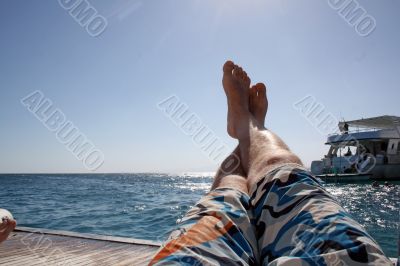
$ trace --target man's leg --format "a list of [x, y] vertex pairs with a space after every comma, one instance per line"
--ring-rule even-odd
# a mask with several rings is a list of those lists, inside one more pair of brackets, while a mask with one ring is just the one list
[[[242, 167], [241, 154], [239, 146], [234, 149], [231, 155], [226, 158], [218, 170], [212, 186], [212, 190], [220, 186], [224, 186], [225, 182], [229, 186], [234, 186], [238, 189], [248, 194], [247, 185], [249, 181], [247, 175]], [[266, 89], [265, 84], [259, 83], [249, 88], [249, 110], [258, 124], [262, 127], [264, 124], [268, 106], [266, 95]], [[243, 177], [246, 176], [246, 178], [236, 178], [228, 177], [226, 176], [233, 173], [231, 172], [236, 172], [237, 176]], [[240, 165], [241, 167], [235, 168]]]
[[236, 147], [232, 154], [227, 157], [223, 162], [215, 175], [213, 183], [211, 189], [212, 190], [219, 188], [229, 188], [236, 189], [244, 193], [248, 194], [247, 179], [246, 175], [241, 165], [240, 158], [240, 151], [239, 147]]
[[[237, 77], [247, 76], [247, 73], [231, 61], [227, 61], [223, 67], [224, 75], [223, 84], [228, 100], [228, 132], [230, 136], [239, 140], [240, 153], [244, 170], [247, 174], [250, 186], [268, 170], [275, 165], [290, 162], [301, 164], [299, 158], [291, 152], [285, 143], [277, 136], [263, 127], [268, 105], [265, 86], [261, 82], [249, 90], [247, 84], [243, 85], [235, 81]], [[254, 99], [254, 90], [258, 91], [258, 97]]]
[[[238, 138], [243, 167], [248, 174], [248, 184], [255, 221], [257, 237], [261, 261], [266, 265], [322, 265], [326, 264], [335, 265], [353, 265], [359, 263], [367, 263], [383, 265], [390, 265], [390, 261], [385, 256], [379, 246], [365, 231], [336, 201], [331, 195], [322, 188], [318, 182], [307, 170], [303, 168], [298, 157], [290, 151], [286, 144], [277, 136], [262, 126], [249, 112], [244, 104], [244, 108], [237, 108], [236, 119], [227, 119], [232, 122], [228, 129], [232, 132], [231, 136]], [[231, 76], [241, 76], [243, 70], [231, 62], [227, 62], [224, 67], [224, 75], [227, 79]], [[246, 90], [243, 86], [237, 90]]]
[[[230, 156], [226, 158], [217, 172], [210, 193], [203, 197], [197, 205], [189, 211], [180, 224], [180, 229], [175, 235], [171, 234], [170, 239], [154, 258], [150, 264], [160, 264], [176, 262], [194, 265], [224, 265], [253, 265], [258, 264], [258, 248], [251, 216], [252, 212], [249, 208], [249, 200], [247, 184], [247, 179], [241, 166], [239, 148], [237, 147]], [[266, 103], [258, 101], [257, 92], [264, 88], [253, 87], [249, 90], [250, 80], [244, 72], [237, 72], [235, 76], [224, 75], [223, 84], [228, 99], [228, 133], [235, 137], [242, 132], [236, 132], [232, 124], [236, 123], [237, 115], [242, 112], [236, 108], [243, 108], [243, 105], [255, 107], [252, 113], [262, 121], [265, 117], [265, 112], [259, 111], [266, 109]], [[238, 86], [247, 90], [235, 90]]]

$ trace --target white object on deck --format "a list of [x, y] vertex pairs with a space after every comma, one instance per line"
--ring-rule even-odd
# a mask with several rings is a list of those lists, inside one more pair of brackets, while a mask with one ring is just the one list
[[6, 218], [10, 220], [13, 220], [13, 216], [12, 215], [8, 210], [4, 209], [0, 209], [0, 225], [3, 223], [3, 219]]

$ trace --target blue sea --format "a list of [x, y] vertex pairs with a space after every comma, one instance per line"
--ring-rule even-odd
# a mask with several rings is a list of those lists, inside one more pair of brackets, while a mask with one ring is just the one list
[[[78, 232], [138, 238], [159, 241], [163, 241], [176, 226], [176, 221], [184, 215], [210, 188], [212, 180], [211, 174], [198, 173], [194, 174], [171, 175], [161, 174], [11, 174], [0, 175], [0, 207], [10, 210], [20, 226], [65, 230]], [[382, 186], [375, 188], [368, 184], [325, 184], [326, 189], [336, 197], [346, 210], [350, 212], [357, 221], [362, 224], [381, 246], [387, 255], [391, 257], [397, 257], [397, 246], [399, 234], [400, 208], [399, 203], [400, 185], [390, 188]]]

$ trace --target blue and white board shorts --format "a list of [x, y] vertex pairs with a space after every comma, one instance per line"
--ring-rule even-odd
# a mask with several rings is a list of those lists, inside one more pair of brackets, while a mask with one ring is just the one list
[[173, 232], [167, 241], [151, 261], [149, 265], [392, 265], [379, 246], [360, 224], [354, 220], [308, 171], [299, 165], [289, 164], [277, 167], [266, 174], [250, 191], [249, 195], [237, 190], [229, 188], [221, 188], [213, 190], [203, 197], [185, 216], [179, 223], [179, 230]]

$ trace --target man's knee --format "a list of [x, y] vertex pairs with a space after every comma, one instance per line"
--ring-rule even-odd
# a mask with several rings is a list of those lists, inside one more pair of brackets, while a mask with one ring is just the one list
[[224, 176], [219, 180], [213, 184], [212, 189], [212, 190], [218, 188], [230, 188], [239, 190], [247, 194], [248, 194], [247, 185], [247, 179], [245, 176], [237, 175], [231, 174], [233, 175], [228, 175]]
[[280, 150], [282, 151], [277, 151], [271, 156], [267, 158], [263, 159], [260, 160], [257, 164], [257, 169], [255, 169], [257, 173], [263, 175], [265, 174], [278, 166], [286, 164], [297, 164], [302, 166], [303, 165], [301, 161], [296, 155], [289, 151], [285, 150]]
[[283, 150], [278, 152], [267, 160], [266, 161], [266, 165], [275, 165], [279, 164], [292, 163], [296, 164], [303, 165], [301, 161], [298, 156], [289, 151]]
[[285, 150], [281, 150], [279, 151], [275, 151], [273, 155], [265, 160], [264, 163], [265, 165], [269, 165], [269, 166], [278, 164], [293, 163], [301, 165], [303, 165], [303, 164], [297, 155], [289, 151]]

